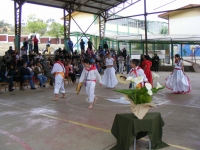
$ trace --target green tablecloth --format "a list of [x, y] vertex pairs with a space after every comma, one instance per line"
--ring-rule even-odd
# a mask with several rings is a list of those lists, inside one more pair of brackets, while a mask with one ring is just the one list
[[132, 144], [134, 140], [135, 136], [138, 140], [139, 139], [147, 135], [148, 135], [151, 141], [151, 149], [158, 149], [170, 146], [163, 142], [162, 141], [162, 127], [164, 126], [164, 122], [162, 118], [160, 113], [154, 112], [151, 113], [147, 113], [143, 119], [141, 120], [137, 119], [137, 117], [132, 114], [116, 114], [112, 128], [111, 132], [115, 137], [117, 140], [117, 145], [110, 149], [113, 150], [129, 150], [129, 148]]

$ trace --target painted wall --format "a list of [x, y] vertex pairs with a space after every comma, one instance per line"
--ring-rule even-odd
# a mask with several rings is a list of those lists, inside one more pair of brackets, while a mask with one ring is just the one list
[[170, 34], [200, 34], [200, 8], [195, 8], [197, 9], [192, 9], [176, 12], [178, 13], [174, 13], [170, 15], [169, 16], [169, 30]]
[[[200, 45], [196, 45], [187, 44], [183, 44], [182, 47], [182, 56], [185, 57], [190, 57], [194, 55], [194, 51], [195, 52], [195, 56], [200, 56]], [[179, 53], [177, 54], [181, 55], [181, 45], [180, 44], [176, 46], [178, 46], [177, 52], [176, 50], [175, 48], [174, 54], [175, 53]], [[199, 48], [197, 47], [199, 46]]]

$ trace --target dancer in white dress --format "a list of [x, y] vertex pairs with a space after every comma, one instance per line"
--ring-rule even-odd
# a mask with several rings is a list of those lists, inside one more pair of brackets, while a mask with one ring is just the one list
[[176, 94], [187, 93], [191, 91], [191, 87], [189, 79], [185, 74], [184, 71], [183, 61], [181, 60], [180, 55], [176, 54], [175, 57], [175, 66], [173, 72], [167, 77], [166, 82], [166, 87], [171, 90]]
[[115, 75], [115, 70], [113, 66], [114, 64], [114, 59], [112, 58], [110, 53], [108, 53], [108, 55], [106, 59], [106, 68], [104, 72], [104, 75], [102, 77], [102, 84], [108, 87], [109, 88], [114, 88], [118, 83], [118, 81]]

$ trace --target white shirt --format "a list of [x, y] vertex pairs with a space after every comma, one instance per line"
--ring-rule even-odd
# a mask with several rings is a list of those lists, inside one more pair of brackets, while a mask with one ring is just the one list
[[90, 80], [93, 81], [97, 79], [98, 79], [99, 83], [103, 82], [101, 81], [101, 77], [98, 71], [97, 70], [97, 69], [92, 70], [88, 71], [88, 69], [84, 68], [80, 78], [79, 81], [79, 82], [90, 81]]
[[44, 58], [40, 55], [39, 57], [39, 55], [35, 58], [43, 59]]
[[[135, 69], [133, 68], [130, 70], [129, 75], [130, 76], [134, 77], [132, 78], [137, 78], [139, 76], [145, 78], [143, 79], [145, 83], [146, 82], [149, 80], [146, 78], [146, 76], [144, 72], [143, 69], [136, 67]], [[136, 70], [136, 74], [135, 71], [134, 70]]]
[[19, 59], [19, 55], [17, 53], [16, 58], [17, 61]]
[[64, 72], [65, 73], [66, 72], [64, 66], [62, 64], [62, 67], [59, 63], [55, 63], [51, 72], [51, 74], [53, 74], [57, 72]]
[[106, 59], [106, 66], [112, 66], [114, 61], [114, 59], [112, 58], [108, 59], [107, 57]]
[[119, 64], [123, 64], [124, 62], [124, 58], [121, 56], [118, 57]]
[[30, 71], [31, 73], [33, 70], [33, 69], [29, 67], [27, 67]]

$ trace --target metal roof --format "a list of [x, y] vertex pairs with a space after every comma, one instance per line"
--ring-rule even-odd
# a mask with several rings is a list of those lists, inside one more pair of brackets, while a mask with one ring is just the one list
[[117, 6], [118, 5], [127, 1], [128, 0], [26, 0], [27, 3], [35, 4], [52, 7], [59, 8], [65, 8], [67, 4], [68, 5], [70, 4], [74, 6], [74, 11], [87, 12], [85, 13], [98, 14], [107, 11], [112, 8]]
[[177, 9], [177, 11], [175, 11], [164, 13], [157, 16], [164, 19], [168, 19], [167, 20], [169, 19], [169, 15], [171, 15], [179, 11], [182, 11], [179, 9], [190, 8], [197, 8], [195, 7], [199, 8], [200, 6], [200, 4], [191, 4], [187, 5], [183, 7]]

